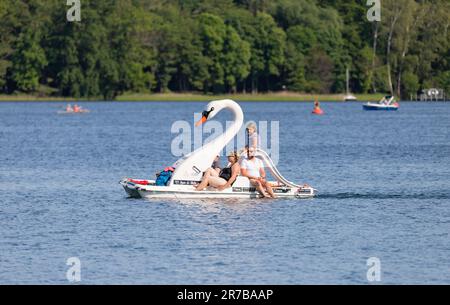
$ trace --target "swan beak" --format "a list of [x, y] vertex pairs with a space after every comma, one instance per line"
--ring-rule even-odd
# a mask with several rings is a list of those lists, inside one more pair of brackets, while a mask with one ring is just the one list
[[202, 118], [194, 125], [197, 127], [201, 125], [207, 121], [207, 117], [206, 116], [202, 116]]

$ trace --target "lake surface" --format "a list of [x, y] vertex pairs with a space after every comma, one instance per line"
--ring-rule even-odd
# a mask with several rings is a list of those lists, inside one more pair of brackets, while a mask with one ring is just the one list
[[241, 103], [247, 121], [279, 121], [280, 151], [279, 169], [289, 180], [310, 184], [319, 190], [319, 196], [313, 200], [179, 201], [148, 201], [128, 198], [118, 182], [123, 177], [153, 178], [155, 173], [176, 160], [169, 148], [175, 135], [171, 133], [172, 122], [185, 119], [193, 125], [193, 113], [202, 111], [206, 103], [179, 102], [123, 103], [82, 103], [91, 113], [83, 115], [57, 115], [64, 103], [2, 103], [0, 107], [0, 284], [66, 284], [67, 258], [78, 257], [81, 262], [81, 284], [367, 284], [367, 259], [374, 256], [381, 261], [381, 284], [450, 284], [450, 103], [402, 103], [399, 112], [364, 112], [360, 103], [322, 103], [326, 116], [311, 116], [312, 104], [275, 102]]

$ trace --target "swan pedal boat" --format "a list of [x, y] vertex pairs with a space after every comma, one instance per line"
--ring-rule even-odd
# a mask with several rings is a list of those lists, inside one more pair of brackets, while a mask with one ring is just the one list
[[[221, 191], [209, 187], [202, 191], [196, 191], [194, 185], [198, 184], [202, 179], [203, 174], [211, 165], [217, 155], [221, 155], [222, 151], [231, 140], [233, 140], [243, 125], [244, 116], [241, 108], [234, 100], [219, 100], [210, 102], [202, 113], [202, 117], [196, 126], [199, 126], [217, 115], [221, 110], [225, 109], [229, 110], [234, 114], [234, 118], [233, 122], [222, 135], [218, 137], [191, 153], [178, 160], [173, 166], [175, 169], [167, 186], [157, 186], [154, 180], [124, 178], [119, 182], [129, 196], [135, 198], [145, 198], [150, 199], [165, 198], [180, 199], [184, 198], [188, 199], [249, 198], [259, 198], [261, 195], [246, 177], [238, 176], [232, 187]], [[257, 149], [255, 157], [260, 159], [263, 163], [265, 167], [277, 181], [271, 182], [275, 195], [279, 198], [313, 198], [318, 191], [306, 184], [300, 185], [291, 182], [283, 177], [268, 154], [261, 149]]]

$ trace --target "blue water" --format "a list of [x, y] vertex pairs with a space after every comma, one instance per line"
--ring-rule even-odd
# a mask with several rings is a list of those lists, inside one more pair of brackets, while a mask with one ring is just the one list
[[291, 180], [308, 183], [319, 190], [320, 196], [312, 200], [182, 201], [148, 201], [128, 198], [118, 182], [124, 176], [152, 178], [155, 172], [175, 161], [170, 152], [172, 122], [186, 119], [193, 125], [193, 112], [200, 112], [206, 103], [87, 103], [83, 105], [93, 111], [89, 114], [76, 116], [56, 115], [63, 103], [0, 103], [0, 284], [66, 284], [67, 258], [78, 257], [81, 261], [81, 283], [134, 284], [367, 284], [367, 258], [376, 256], [381, 262], [381, 284], [450, 284], [450, 103], [402, 103], [399, 112], [364, 112], [358, 103], [338, 104], [322, 103], [327, 115], [320, 117], [310, 115], [312, 104], [294, 103], [241, 103], [247, 120], [280, 122], [280, 171]]

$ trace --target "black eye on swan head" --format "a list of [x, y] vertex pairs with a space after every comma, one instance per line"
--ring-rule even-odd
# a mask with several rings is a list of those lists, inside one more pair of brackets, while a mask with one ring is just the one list
[[203, 111], [202, 116], [208, 118], [208, 117], [213, 110], [214, 112], [214, 107], [213, 107], [208, 111]]

